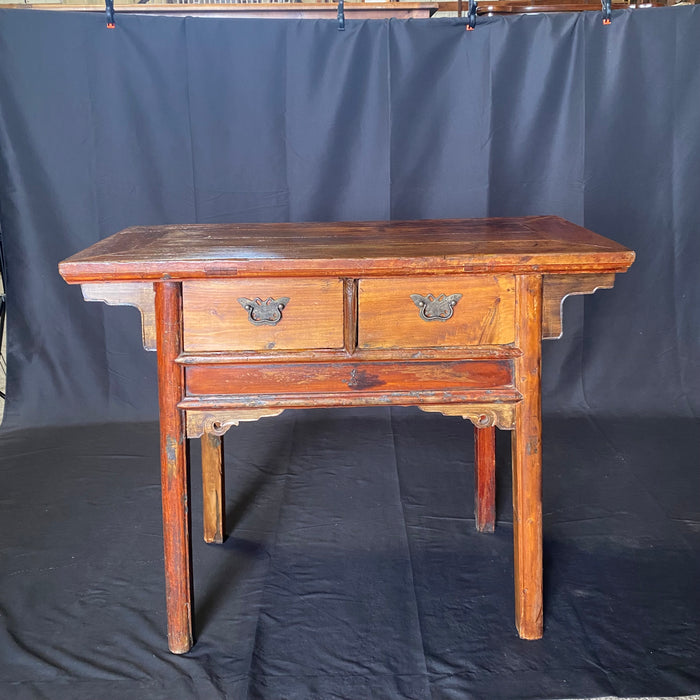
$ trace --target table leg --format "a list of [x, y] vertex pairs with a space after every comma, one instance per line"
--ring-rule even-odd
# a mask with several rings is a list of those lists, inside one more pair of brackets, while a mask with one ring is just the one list
[[204, 433], [201, 439], [202, 461], [203, 507], [203, 518], [204, 540], [208, 543], [223, 543], [224, 517], [225, 512], [223, 454], [222, 437], [211, 433]]
[[184, 370], [175, 360], [182, 350], [181, 285], [175, 282], [157, 282], [155, 286], [156, 325], [158, 344], [158, 374], [160, 418], [161, 473], [166, 597], [168, 624], [168, 642], [170, 650], [175, 653], [185, 653], [192, 647], [192, 586], [189, 519], [189, 495], [187, 449], [183, 411], [176, 406], [184, 394]]
[[481, 532], [493, 532], [495, 528], [495, 427], [474, 428], [475, 443], [475, 518], [477, 530]]
[[523, 398], [516, 408], [515, 429], [512, 435], [513, 504], [515, 597], [515, 621], [520, 637], [526, 639], [538, 639], [543, 635], [542, 567], [541, 443], [540, 371], [541, 359], [541, 326], [542, 284], [540, 275], [516, 275], [516, 341], [523, 353], [514, 363], [515, 383]]

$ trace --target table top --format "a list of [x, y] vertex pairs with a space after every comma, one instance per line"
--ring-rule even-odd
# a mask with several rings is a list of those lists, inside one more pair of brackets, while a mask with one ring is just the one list
[[272, 276], [338, 276], [345, 277], [482, 272], [595, 273], [625, 271], [634, 260], [634, 251], [557, 216], [534, 217], [398, 221], [172, 225], [130, 227], [61, 262], [58, 269], [67, 282], [76, 283], [100, 280], [109, 281]]

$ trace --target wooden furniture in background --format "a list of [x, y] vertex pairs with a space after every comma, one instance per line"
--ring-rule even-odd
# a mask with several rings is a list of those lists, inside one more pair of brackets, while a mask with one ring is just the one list
[[[132, 3], [115, 3], [116, 14], [153, 14], [169, 16], [209, 16], [251, 18], [335, 19], [337, 15], [337, 4], [332, 2], [288, 2], [174, 3], [156, 3], [140, 4], [136, 0]], [[348, 19], [429, 18], [438, 13], [453, 13], [459, 10], [459, 0], [437, 0], [433, 2], [408, 2], [391, 0], [382, 2], [344, 2], [344, 11]], [[495, 0], [479, 2], [478, 14], [525, 14], [547, 12], [564, 12], [601, 11], [601, 3], [582, 0], [577, 1], [567, 0], [560, 2], [556, 0]], [[69, 11], [104, 12], [104, 2], [84, 3], [80, 0], [71, 0], [61, 3], [51, 2], [7, 3], [0, 1], [0, 7], [19, 9], [31, 9]], [[657, 7], [673, 4], [662, 0], [653, 0], [652, 2], [638, 3], [624, 1], [612, 3], [612, 10]], [[462, 10], [466, 16], [467, 0], [462, 1]]]
[[[585, 0], [565, 0], [561, 1], [555, 0], [494, 0], [490, 2], [482, 0], [478, 4], [478, 15], [551, 13], [556, 12], [601, 12], [601, 2], [593, 2]], [[665, 6], [667, 3], [661, 0], [655, 0], [647, 3], [621, 2], [612, 2], [611, 9], [616, 10], [644, 8]], [[439, 0], [439, 12], [459, 12], [459, 0]], [[468, 0], [462, 0], [462, 12], [466, 15]]]
[[142, 314], [144, 347], [157, 347], [161, 426], [161, 471], [169, 647], [175, 653], [185, 653], [192, 645], [192, 591], [186, 439], [202, 437], [205, 540], [220, 543], [225, 535], [221, 436], [234, 424], [276, 415], [288, 408], [388, 405], [411, 406], [471, 420], [476, 427], [476, 524], [481, 531], [494, 529], [494, 426], [512, 431], [515, 622], [521, 638], [536, 639], [542, 635], [542, 556], [540, 354], [541, 339], [561, 335], [561, 301], [569, 294], [589, 293], [613, 285], [615, 272], [624, 272], [634, 260], [634, 252], [558, 217], [506, 219], [344, 223], [192, 225], [129, 228], [60, 263], [60, 272], [68, 282], [82, 284], [85, 299], [138, 306]]
[[[337, 4], [325, 2], [246, 2], [225, 4], [123, 4], [115, 3], [114, 7], [117, 18], [121, 14], [142, 14], [170, 16], [192, 16], [283, 19], [335, 19], [337, 15]], [[394, 18], [398, 19], [429, 18], [438, 10], [438, 2], [348, 2], [343, 4], [346, 19], [379, 19]], [[30, 3], [13, 3], [0, 6], [19, 9], [96, 12], [105, 13], [105, 2], [92, 4]]]

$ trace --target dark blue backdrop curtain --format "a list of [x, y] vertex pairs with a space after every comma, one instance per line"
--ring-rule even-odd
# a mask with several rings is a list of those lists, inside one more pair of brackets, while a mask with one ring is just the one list
[[0, 219], [7, 252], [9, 341], [7, 427], [155, 417], [154, 356], [138, 350], [138, 312], [82, 302], [79, 289], [65, 285], [56, 272], [57, 261], [128, 225], [194, 222], [385, 219], [559, 214], [638, 250], [638, 260], [612, 291], [567, 301], [564, 340], [545, 343], [544, 376], [545, 412], [697, 416], [699, 404], [698, 337], [700, 230], [700, 8], [686, 7], [616, 13], [612, 25], [603, 27], [599, 13], [480, 18], [477, 32], [465, 32], [463, 20], [349, 21], [345, 33], [332, 21], [277, 21], [119, 16], [116, 30], [107, 31], [102, 15], [0, 10]]
[[[464, 32], [464, 20], [348, 21], [345, 33], [332, 21], [193, 19], [119, 15], [112, 31], [101, 14], [0, 9], [0, 223], [8, 267], [9, 373], [7, 414], [0, 441], [0, 698], [191, 700], [546, 698], [691, 694], [700, 691], [700, 549], [698, 412], [700, 408], [700, 6], [615, 12], [611, 26], [602, 26], [600, 13], [480, 18], [475, 32]], [[86, 302], [57, 275], [57, 261], [130, 224], [499, 216], [557, 213], [638, 250], [637, 261], [612, 290], [567, 300], [563, 340], [544, 342], [544, 545], [545, 635], [538, 643], [518, 640], [513, 623], [513, 551], [506, 433], [498, 432], [497, 531], [485, 536], [474, 529], [471, 426], [458, 419], [401, 408], [287, 411], [277, 418], [241, 425], [226, 436], [227, 542], [215, 548], [202, 543], [198, 440], [191, 441], [196, 646], [181, 658], [166, 650], [157, 425], [140, 421], [156, 416], [155, 355], [141, 350], [138, 311]]]

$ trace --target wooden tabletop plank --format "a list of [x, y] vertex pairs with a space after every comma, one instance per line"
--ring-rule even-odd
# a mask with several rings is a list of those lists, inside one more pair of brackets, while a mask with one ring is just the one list
[[128, 228], [63, 261], [58, 267], [65, 280], [72, 283], [100, 280], [179, 279], [219, 276], [301, 276], [318, 275], [357, 276], [403, 274], [435, 274], [464, 271], [623, 272], [634, 261], [634, 253], [623, 246], [558, 217], [541, 217], [365, 222], [172, 225]]

